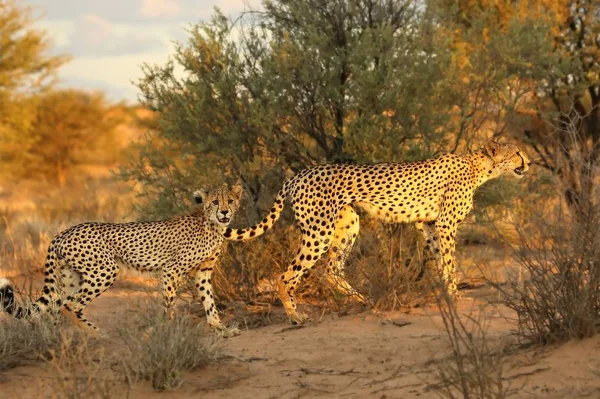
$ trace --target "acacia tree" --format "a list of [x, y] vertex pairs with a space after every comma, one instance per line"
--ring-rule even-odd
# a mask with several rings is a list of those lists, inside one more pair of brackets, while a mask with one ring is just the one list
[[269, 201], [288, 170], [294, 172], [309, 165], [326, 161], [390, 161], [409, 160], [429, 155], [446, 147], [450, 115], [437, 111], [450, 95], [440, 83], [450, 56], [443, 38], [432, 35], [431, 18], [412, 1], [330, 0], [280, 0], [264, 2], [263, 11], [250, 11], [234, 24], [217, 11], [211, 21], [192, 26], [188, 43], [177, 46], [173, 58], [165, 65], [144, 66], [144, 77], [139, 83], [142, 104], [158, 113], [157, 133], [140, 149], [141, 157], [122, 171], [124, 178], [141, 181], [155, 205], [154, 210], [172, 211], [173, 198], [184, 198], [188, 187], [218, 179], [240, 179], [255, 202], [264, 197]]
[[[508, 2], [495, 0], [432, 0], [428, 3], [437, 9], [440, 24], [453, 38], [452, 42], [453, 52], [460, 66], [455, 81], [459, 80], [472, 89], [463, 91], [468, 94], [467, 106], [460, 109], [466, 110], [466, 125], [471, 131], [478, 130], [488, 137], [510, 137], [519, 141], [530, 154], [536, 163], [547, 168], [561, 179], [567, 198], [571, 196], [568, 181], [560, 176], [564, 168], [560, 154], [565, 152], [557, 146], [557, 132], [551, 126], [559, 126], [555, 105], [565, 107], [568, 101], [565, 95], [567, 77], [577, 69], [572, 57], [565, 57], [562, 46], [555, 39], [563, 33], [564, 23], [570, 12], [567, 0], [528, 0]], [[477, 197], [487, 196], [487, 201], [497, 197], [495, 187], [502, 181], [495, 181], [477, 193]], [[554, 85], [559, 102], [550, 101], [552, 87], [540, 88], [542, 82]], [[564, 126], [563, 142], [569, 134]]]
[[405, 161], [433, 155], [441, 151], [473, 149], [491, 136], [505, 135], [513, 118], [523, 107], [538, 80], [547, 75], [547, 67], [553, 63], [546, 20], [538, 14], [504, 19], [500, 29], [487, 29], [499, 12], [489, 9], [456, 14], [456, 4], [443, 0], [432, 0], [424, 4], [411, 1], [335, 0], [266, 0], [262, 11], [250, 11], [234, 24], [218, 12], [211, 21], [192, 26], [188, 43], [178, 45], [171, 60], [165, 65], [144, 66], [145, 77], [138, 82], [142, 103], [158, 114], [157, 132], [140, 148], [141, 157], [122, 170], [124, 178], [142, 182], [156, 210], [172, 211], [171, 205], [188, 196], [187, 188], [217, 179], [241, 179], [256, 203], [263, 197], [269, 202], [288, 169], [291, 173], [314, 163], [343, 161], [358, 162]]

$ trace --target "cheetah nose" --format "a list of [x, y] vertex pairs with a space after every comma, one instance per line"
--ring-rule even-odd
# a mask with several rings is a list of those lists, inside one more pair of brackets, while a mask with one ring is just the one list
[[229, 211], [227, 210], [223, 210], [221, 211], [220, 211], [223, 216], [226, 216], [227, 215]]
[[523, 175], [524, 173], [524, 167], [522, 166], [517, 168], [516, 169], [515, 167], [514, 172], [519, 175]]

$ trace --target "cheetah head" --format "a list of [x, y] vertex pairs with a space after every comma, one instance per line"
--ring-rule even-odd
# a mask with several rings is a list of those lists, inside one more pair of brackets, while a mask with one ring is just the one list
[[526, 171], [528, 170], [531, 163], [525, 153], [516, 145], [504, 143], [488, 142], [484, 148], [484, 153], [486, 154], [492, 159], [493, 163], [491, 174], [498, 176], [506, 174], [510, 174], [518, 179], [522, 178]]
[[239, 206], [242, 193], [242, 188], [239, 184], [230, 189], [225, 185], [220, 188], [212, 190], [201, 189], [194, 192], [193, 195], [194, 202], [199, 206], [203, 206], [205, 213], [211, 222], [225, 226], [229, 224]]

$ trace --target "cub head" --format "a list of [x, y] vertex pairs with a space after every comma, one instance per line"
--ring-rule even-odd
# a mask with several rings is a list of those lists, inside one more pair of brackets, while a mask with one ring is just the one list
[[199, 206], [203, 206], [206, 215], [210, 221], [216, 224], [227, 226], [230, 222], [238, 208], [243, 190], [241, 185], [237, 184], [230, 190], [225, 184], [220, 188], [211, 190], [199, 189], [193, 193], [193, 201]]
[[526, 171], [528, 170], [531, 163], [526, 154], [517, 146], [512, 144], [489, 142], [484, 147], [483, 151], [493, 162], [493, 166], [490, 172], [490, 178], [506, 174], [509, 174], [518, 179], [522, 178]]

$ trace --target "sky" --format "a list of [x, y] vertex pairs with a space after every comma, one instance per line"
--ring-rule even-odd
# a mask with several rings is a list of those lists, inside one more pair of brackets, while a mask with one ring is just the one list
[[185, 42], [188, 36], [186, 28], [195, 23], [209, 20], [216, 5], [227, 15], [235, 18], [250, 4], [253, 8], [261, 4], [259, 0], [74, 0], [23, 0], [22, 4], [32, 8], [33, 14], [37, 18], [36, 27], [46, 30], [53, 47], [51, 52], [59, 54], [70, 54], [73, 58], [69, 63], [62, 67], [59, 74], [60, 86], [104, 91], [109, 99], [116, 101], [124, 100], [132, 104], [137, 103], [138, 89], [132, 84], [142, 76], [141, 65], [145, 63], [163, 65], [174, 51], [173, 41]]

